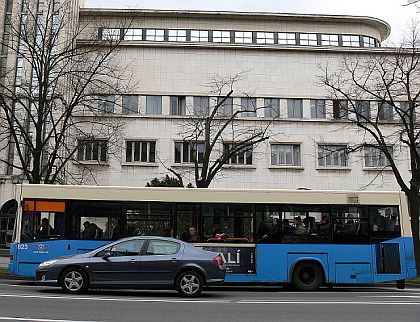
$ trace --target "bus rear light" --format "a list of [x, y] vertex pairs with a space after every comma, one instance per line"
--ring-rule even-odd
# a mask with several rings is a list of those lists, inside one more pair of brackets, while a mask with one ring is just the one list
[[224, 262], [222, 256], [219, 255], [215, 257], [214, 256], [213, 261], [214, 263], [219, 266], [223, 266], [224, 264]]
[[14, 258], [13, 255], [9, 255], [9, 261], [12, 262]]

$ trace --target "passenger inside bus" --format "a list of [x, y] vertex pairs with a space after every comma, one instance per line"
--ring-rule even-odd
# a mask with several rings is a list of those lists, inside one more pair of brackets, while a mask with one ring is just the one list
[[318, 225], [317, 234], [321, 236], [328, 236], [330, 232], [330, 224], [329, 217], [325, 215], [323, 215]]
[[37, 238], [44, 238], [51, 235], [55, 235], [54, 229], [52, 227], [49, 223], [49, 222], [48, 218], [45, 218], [45, 217], [41, 219], [41, 223], [37, 231]]
[[197, 230], [194, 226], [190, 226], [192, 227], [189, 227], [189, 233], [190, 235], [189, 242], [196, 242], [200, 241], [200, 240]]
[[293, 233], [295, 235], [305, 235], [307, 231], [305, 227], [302, 222], [302, 220], [300, 216], [296, 216], [294, 219], [294, 225], [295, 225]]
[[354, 221], [353, 216], [352, 214], [348, 214], [347, 217], [346, 223], [345, 223], [341, 232], [346, 235], [352, 235], [356, 234], [357, 230], [357, 223]]

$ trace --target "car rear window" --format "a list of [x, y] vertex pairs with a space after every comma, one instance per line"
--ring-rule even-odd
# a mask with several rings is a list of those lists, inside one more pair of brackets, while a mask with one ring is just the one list
[[178, 252], [180, 248], [180, 244], [175, 242], [159, 240], [150, 240], [149, 243], [147, 250], [147, 255], [167, 255], [174, 254]]

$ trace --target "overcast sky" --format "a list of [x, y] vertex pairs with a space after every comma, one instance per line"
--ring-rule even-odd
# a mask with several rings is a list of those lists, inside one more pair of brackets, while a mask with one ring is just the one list
[[166, 9], [173, 10], [180, 9], [201, 10], [224, 11], [249, 11], [266, 12], [289, 13], [306, 13], [329, 14], [357, 15], [374, 17], [379, 18], [389, 23], [392, 29], [388, 41], [398, 44], [402, 36], [404, 30], [410, 22], [417, 19], [418, 15], [414, 6], [405, 7], [401, 6], [406, 0], [353, 0], [349, 1], [329, 0], [223, 0], [144, 0], [85, 0], [85, 7], [114, 8], [135, 8], [158, 9]]

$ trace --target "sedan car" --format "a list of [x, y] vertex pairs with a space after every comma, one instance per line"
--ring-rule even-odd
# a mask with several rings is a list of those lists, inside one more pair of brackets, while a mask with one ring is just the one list
[[90, 288], [136, 288], [175, 289], [183, 296], [192, 297], [199, 296], [204, 285], [217, 285], [224, 282], [225, 272], [223, 257], [218, 253], [206, 251], [176, 239], [150, 236], [137, 236], [119, 240], [110, 244], [101, 247], [88, 253], [53, 259], [40, 264], [36, 272], [37, 284], [59, 286], [66, 292], [75, 294], [83, 292]]

